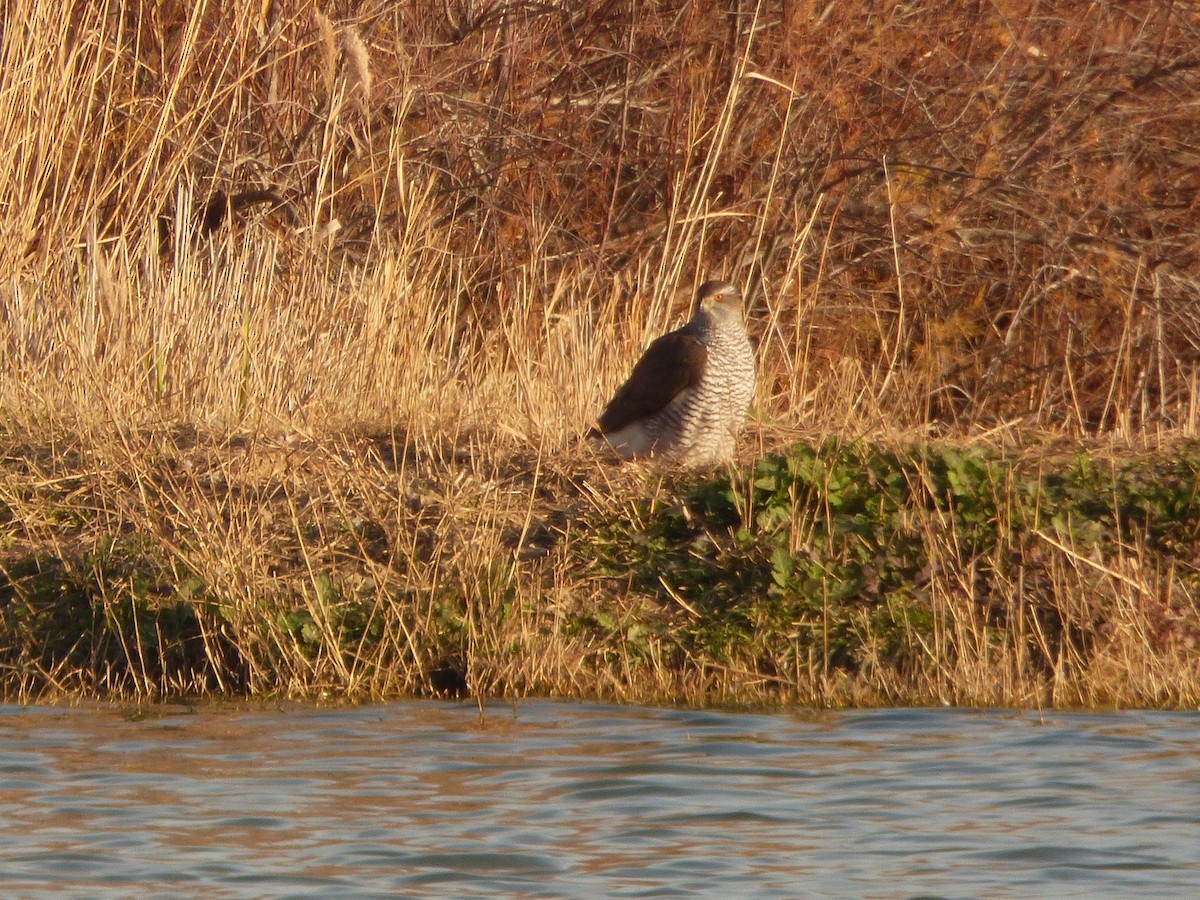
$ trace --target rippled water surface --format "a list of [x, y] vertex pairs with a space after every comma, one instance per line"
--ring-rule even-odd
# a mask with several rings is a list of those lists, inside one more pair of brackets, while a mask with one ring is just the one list
[[346, 709], [162, 708], [137, 721], [114, 710], [0, 706], [0, 889], [6, 895], [379, 896], [383, 895], [600, 896], [1200, 896], [1200, 715], [1164, 713], [1044, 714], [938, 710], [747, 714], [546, 702], [490, 707], [418, 702]]

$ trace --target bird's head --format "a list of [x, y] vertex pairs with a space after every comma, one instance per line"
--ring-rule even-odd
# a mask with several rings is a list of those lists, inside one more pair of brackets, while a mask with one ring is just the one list
[[742, 299], [735, 285], [727, 281], [710, 280], [701, 284], [697, 290], [694, 311], [695, 316], [703, 312], [721, 319], [732, 316], [742, 317]]

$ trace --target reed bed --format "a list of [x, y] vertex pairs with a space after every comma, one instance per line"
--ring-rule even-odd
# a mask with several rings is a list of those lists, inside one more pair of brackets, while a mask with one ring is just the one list
[[[226, 694], [351, 697], [554, 694], [652, 701], [1184, 706], [1197, 704], [1196, 436], [1200, 332], [1200, 14], [1194, 4], [995, 2], [948, 9], [909, 4], [695, 3], [78, 3], [12, 0], [0, 46], [0, 677], [10, 698]], [[712, 275], [743, 286], [761, 374], [739, 461], [728, 471], [684, 473], [613, 464], [580, 438], [644, 344], [684, 316], [692, 284]], [[887, 486], [859, 497], [846, 484]]]

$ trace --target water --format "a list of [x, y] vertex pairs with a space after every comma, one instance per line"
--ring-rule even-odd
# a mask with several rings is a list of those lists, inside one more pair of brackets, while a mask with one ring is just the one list
[[345, 709], [165, 708], [137, 721], [112, 710], [0, 706], [0, 893], [6, 896], [568, 896], [873, 897], [1196, 896], [1200, 888], [1200, 715], [1188, 713], [1034, 714], [949, 710], [745, 714], [531, 701], [512, 708], [419, 702]]

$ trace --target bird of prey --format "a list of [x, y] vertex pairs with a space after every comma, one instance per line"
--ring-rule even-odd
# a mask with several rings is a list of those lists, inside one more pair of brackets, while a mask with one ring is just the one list
[[699, 285], [690, 322], [652, 342], [604, 410], [590, 436], [602, 439], [624, 459], [649, 457], [690, 467], [712, 466], [733, 457], [736, 435], [743, 423], [755, 388], [755, 356], [745, 328], [742, 300], [734, 284], [712, 280]]

